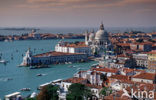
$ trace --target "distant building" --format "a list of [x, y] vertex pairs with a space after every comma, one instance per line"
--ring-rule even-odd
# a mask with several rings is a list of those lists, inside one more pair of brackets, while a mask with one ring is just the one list
[[33, 32], [28, 35], [29, 37], [33, 37], [33, 39], [41, 39], [41, 34], [36, 32], [35, 28], [34, 30], [31, 31]]

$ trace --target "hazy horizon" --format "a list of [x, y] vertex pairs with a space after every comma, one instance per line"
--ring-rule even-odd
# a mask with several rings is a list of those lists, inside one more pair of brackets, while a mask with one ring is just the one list
[[0, 27], [54, 27], [52, 28], [60, 27], [64, 28], [73, 27], [98, 27], [101, 22], [102, 21], [106, 27], [156, 27], [156, 10], [155, 12], [156, 6], [156, 0], [0, 0]]

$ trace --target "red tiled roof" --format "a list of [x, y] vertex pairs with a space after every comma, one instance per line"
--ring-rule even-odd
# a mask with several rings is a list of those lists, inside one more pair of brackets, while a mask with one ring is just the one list
[[139, 73], [141, 74], [134, 75], [133, 78], [137, 78], [144, 79], [154, 80], [155, 78], [155, 76], [156, 74], [152, 73]]
[[130, 43], [119, 43], [116, 45], [125, 46], [130, 46]]
[[86, 45], [85, 42], [80, 42], [76, 43], [68, 43], [62, 46], [67, 47], [72, 47], [76, 48], [83, 47], [90, 47]]
[[86, 79], [82, 78], [73, 77], [65, 80], [63, 80], [63, 82], [76, 83], [80, 83], [84, 80]]
[[128, 76], [120, 75], [113, 75], [108, 78], [111, 78], [121, 80], [129, 80], [129, 77]]
[[44, 53], [35, 55], [32, 57], [38, 57], [51, 56], [56, 56], [69, 55], [78, 55], [82, 53], [68, 53], [60, 52], [52, 51], [50, 52]]
[[118, 69], [112, 68], [92, 68], [92, 70], [94, 70], [104, 72], [117, 73], [118, 71]]
[[93, 88], [102, 89], [102, 86], [95, 85], [89, 84], [84, 84], [88, 87]]
[[154, 50], [147, 53], [148, 54], [156, 54], [156, 50]]

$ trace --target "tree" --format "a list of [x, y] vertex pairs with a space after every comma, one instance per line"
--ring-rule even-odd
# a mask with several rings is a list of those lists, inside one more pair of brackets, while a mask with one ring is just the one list
[[38, 100], [35, 98], [26, 98], [28, 99], [24, 99], [27, 100]]
[[[104, 83], [107, 85], [107, 79], [108, 81], [107, 74], [108, 73], [102, 74], [104, 73], [101, 73], [100, 78], [103, 82]], [[104, 86], [104, 84], [101, 85]]]
[[103, 82], [106, 81], [107, 81], [107, 73], [103, 74], [103, 72], [100, 76], [100, 78]]
[[43, 87], [40, 92], [38, 96], [37, 95], [37, 100], [58, 100], [58, 95], [57, 90], [60, 88], [57, 86], [53, 85], [50, 85]]
[[87, 98], [91, 97], [91, 92], [89, 88], [82, 84], [76, 83], [75, 83], [71, 85], [70, 86], [68, 90], [68, 93], [66, 97], [67, 100], [85, 100]]
[[100, 92], [101, 95], [103, 96], [107, 96], [107, 95], [112, 93], [112, 90], [106, 87], [104, 87]]

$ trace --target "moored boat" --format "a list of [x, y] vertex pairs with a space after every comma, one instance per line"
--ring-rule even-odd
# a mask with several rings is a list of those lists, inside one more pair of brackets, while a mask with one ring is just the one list
[[28, 88], [24, 88], [20, 89], [20, 91], [30, 91], [32, 89]]

